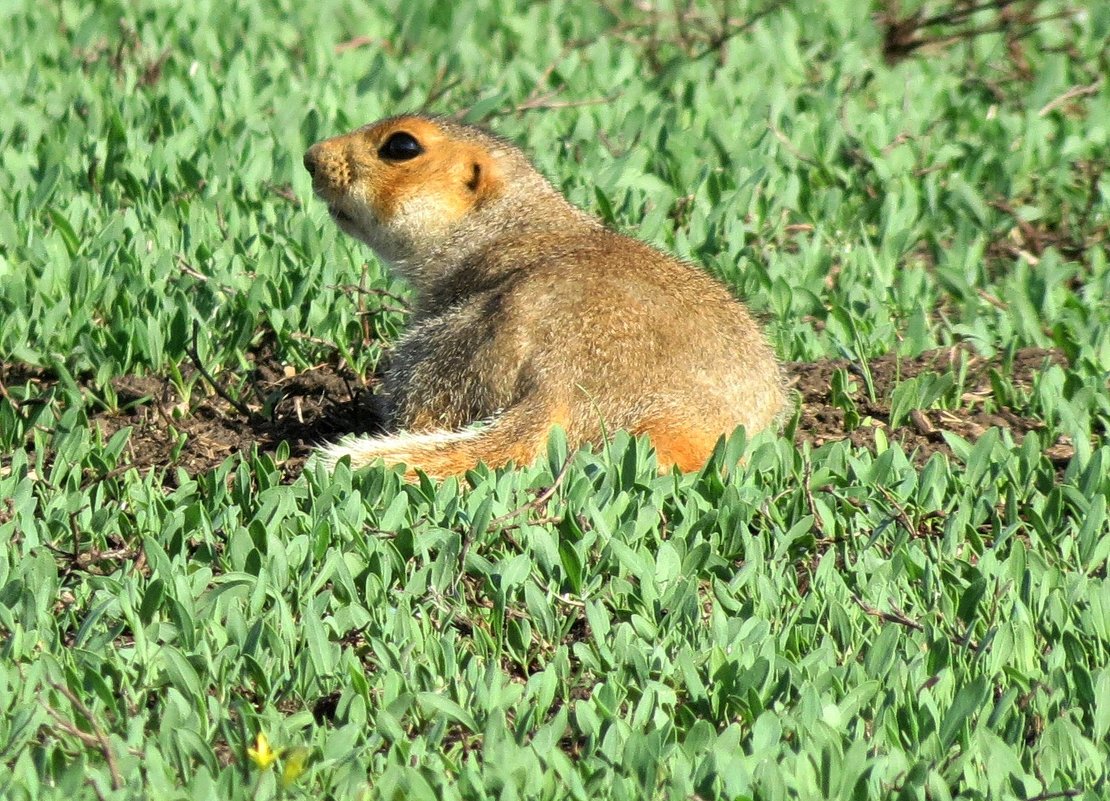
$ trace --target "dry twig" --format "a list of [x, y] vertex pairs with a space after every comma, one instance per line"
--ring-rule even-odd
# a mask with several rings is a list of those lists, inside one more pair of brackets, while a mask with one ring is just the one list
[[[104, 756], [111, 778], [113, 790], [121, 790], [124, 785], [118, 762], [107, 735], [97, 722], [93, 714], [83, 702], [65, 685], [51, 681], [50, 686], [63, 695], [71, 704], [76, 712], [83, 716], [92, 728], [92, 732], [85, 732], [40, 698], [40, 703], [49, 716], [54, 719], [56, 727], [79, 740], [88, 747], [98, 748]], [[141, 756], [141, 752], [130, 749], [133, 755]]]
[[[545, 506], [558, 489], [566, 475], [573, 458], [572, 452], [567, 457], [559, 471], [555, 476], [551, 485], [546, 488], [531, 500], [504, 514], [490, 520], [486, 527], [488, 529], [499, 527], [503, 536], [507, 528], [504, 524], [521, 514], [533, 510], [538, 510]], [[459, 569], [451, 588], [452, 594], [456, 593], [460, 582], [465, 572], [465, 561], [473, 542], [470, 536], [464, 534], [458, 559]], [[506, 536], [520, 550], [519, 545], [512, 537]]]
[[1101, 77], [1089, 85], [1073, 87], [1063, 94], [1052, 100], [1040, 109], [1038, 113], [1038, 117], [1044, 117], [1056, 109], [1073, 99], [1090, 95], [1096, 94], [1099, 90], [1105, 81], [1105, 77]]
[[198, 355], [197, 346], [199, 335], [199, 322], [194, 319], [191, 344], [186, 347], [186, 351], [201, 375], [213, 389], [216, 393], [246, 418], [251, 419], [255, 416], [245, 404], [231, 396], [213, 377], [204, 366]]

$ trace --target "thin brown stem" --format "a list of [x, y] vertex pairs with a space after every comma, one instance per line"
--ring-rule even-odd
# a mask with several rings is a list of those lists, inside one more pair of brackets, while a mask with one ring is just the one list
[[204, 366], [198, 355], [197, 346], [200, 326], [198, 321], [194, 321], [191, 344], [185, 348], [194, 365], [203, 377], [216, 393], [246, 418], [253, 419], [255, 416], [245, 404], [231, 396], [215, 379]]
[[107, 735], [97, 722], [93, 714], [83, 702], [65, 685], [51, 681], [50, 686], [65, 697], [79, 714], [84, 717], [93, 731], [89, 732], [83, 731], [48, 704], [40, 700], [40, 703], [59, 729], [76, 738], [87, 746], [97, 748], [104, 756], [111, 778], [113, 790], [121, 790], [124, 785], [118, 762]]

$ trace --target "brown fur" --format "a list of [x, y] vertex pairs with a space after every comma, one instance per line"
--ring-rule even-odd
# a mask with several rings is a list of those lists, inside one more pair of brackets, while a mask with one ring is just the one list
[[[439, 477], [460, 473], [482, 461], [492, 466], [530, 461], [541, 452], [551, 426], [562, 425], [572, 446], [601, 442], [605, 432], [623, 428], [652, 438], [661, 466], [693, 471], [705, 462], [719, 437], [743, 424], [750, 434], [772, 425], [786, 408], [779, 366], [762, 333], [742, 304], [707, 274], [631, 238], [615, 233], [568, 203], [512, 144], [479, 129], [423, 115], [387, 119], [314, 145], [304, 156], [315, 189], [343, 230], [368, 243], [416, 292], [416, 309], [384, 380], [395, 427], [410, 434], [346, 440], [324, 451], [330, 462], [348, 454], [357, 468], [379, 458]], [[381, 157], [378, 150], [397, 131], [411, 134], [424, 152], [404, 161]]]

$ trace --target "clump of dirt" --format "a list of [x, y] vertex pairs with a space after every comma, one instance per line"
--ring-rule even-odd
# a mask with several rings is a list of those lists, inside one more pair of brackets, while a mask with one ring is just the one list
[[[192, 475], [214, 468], [235, 452], [274, 451], [283, 440], [289, 447], [289, 457], [281, 466], [289, 480], [297, 475], [314, 446], [350, 433], [381, 433], [385, 424], [384, 409], [373, 391], [374, 380], [366, 383], [350, 372], [328, 364], [295, 373], [271, 353], [257, 353], [248, 382], [254, 391], [237, 392], [254, 400], [231, 402], [229, 391], [214, 392], [206, 380], [197, 383], [191, 402], [185, 403], [170, 380], [156, 376], [126, 376], [112, 382], [119, 401], [115, 411], [90, 411], [90, 422], [106, 439], [127, 426], [132, 432], [119, 469], [181, 467]], [[1003, 372], [1001, 360], [986, 360], [960, 348], [928, 352], [910, 360], [887, 355], [868, 364], [875, 397], [866, 392], [861, 366], [844, 359], [788, 364], [787, 371], [803, 402], [795, 439], [817, 445], [845, 439], [863, 447], [873, 446], [875, 427], [883, 428], [891, 440], [900, 442], [921, 464], [936, 452], [952, 454], [940, 431], [952, 431], [972, 441], [993, 425], [1010, 429], [1017, 441], [1043, 425], [1006, 407], [986, 412], [982, 402], [991, 396], [990, 370]], [[897, 383], [927, 372], [944, 373], [958, 368], [963, 358], [968, 360], [961, 410], [916, 410], [905, 425], [890, 429], [890, 395]], [[1004, 372], [1018, 389], [1029, 388], [1036, 373], [1065, 359], [1056, 351], [1030, 348], [1018, 351]], [[830, 387], [837, 370], [845, 370], [855, 378], [848, 394], [864, 424], [849, 431], [846, 410], [832, 401]], [[0, 386], [29, 382], [46, 394], [54, 381], [45, 373], [0, 365]], [[1058, 443], [1048, 450], [1051, 458], [1066, 462], [1073, 450], [1065, 443]]]

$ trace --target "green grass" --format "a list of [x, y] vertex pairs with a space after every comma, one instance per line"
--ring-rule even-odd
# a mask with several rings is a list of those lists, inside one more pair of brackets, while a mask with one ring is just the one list
[[[865, 3], [729, 3], [733, 35], [719, 43], [720, 9], [705, 2], [677, 22], [671, 5], [496, 2], [481, 10], [449, 2], [59, 3], [4, 2], [0, 52], [0, 522], [0, 798], [767, 799], [1098, 799], [1110, 794], [1110, 386], [1110, 173], [1110, 84], [1106, 83], [1110, 5], [1043, 1], [1009, 26], [884, 61], [882, 7]], [[105, 439], [89, 417], [126, 406], [113, 381], [127, 374], [166, 376], [178, 387], [184, 415], [211, 390], [192, 368], [191, 349], [231, 393], [248, 396], [249, 355], [266, 348], [297, 371], [326, 362], [369, 375], [403, 320], [393, 311], [372, 317], [368, 338], [351, 285], [403, 292], [371, 255], [333, 228], [299, 164], [307, 144], [387, 114], [423, 108], [486, 122], [521, 144], [572, 200], [625, 230], [703, 264], [751, 302], [785, 360], [868, 359], [963, 343], [1001, 364], [989, 398], [968, 400], [959, 376], [914, 378], [893, 391], [898, 421], [915, 408], [1010, 408], [1043, 424], [1021, 442], [997, 428], [972, 442], [945, 431], [952, 453], [917, 462], [878, 431], [873, 447], [793, 445], [789, 437], [734, 438], [699, 475], [658, 477], [648, 445], [620, 435], [603, 452], [571, 456], [557, 437], [535, 467], [410, 486], [385, 469], [281, 478], [287, 448], [232, 457], [210, 473], [129, 469], [128, 429]], [[1007, 376], [1008, 357], [1024, 346], [1056, 348], [1067, 358], [1019, 388]], [[991, 10], [919, 32], [933, 39], [999, 22]], [[263, 772], [246, 755], [261, 730], [285, 759]], [[304, 748], [309, 767], [283, 784], [281, 772]], [[835, 379], [834, 402], [864, 370]], [[1074, 454], [1054, 463], [1043, 451], [1059, 443]]]

